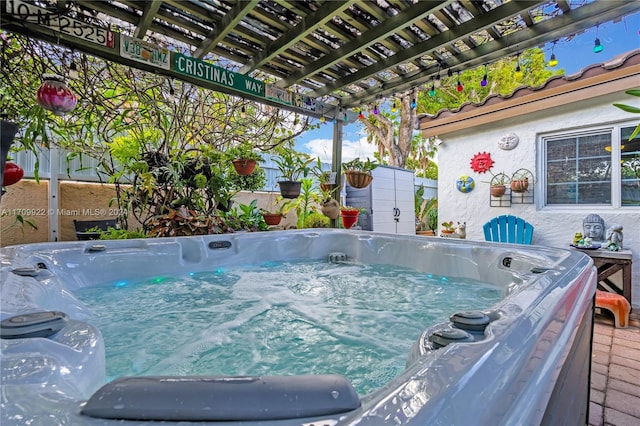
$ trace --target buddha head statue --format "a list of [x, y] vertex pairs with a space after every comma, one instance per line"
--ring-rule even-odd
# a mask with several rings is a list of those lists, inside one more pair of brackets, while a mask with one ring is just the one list
[[586, 238], [590, 238], [594, 241], [604, 241], [604, 232], [605, 230], [604, 221], [599, 215], [595, 214], [590, 214], [583, 219], [583, 236]]

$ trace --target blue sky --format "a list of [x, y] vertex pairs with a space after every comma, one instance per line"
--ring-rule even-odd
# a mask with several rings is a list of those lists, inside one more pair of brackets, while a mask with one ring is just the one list
[[[621, 54], [640, 48], [640, 12], [629, 16], [617, 22], [608, 22], [589, 29], [569, 40], [561, 39], [555, 45], [554, 52], [559, 63], [554, 69], [564, 69], [566, 75], [574, 74], [586, 66], [598, 63], [606, 62]], [[333, 123], [327, 122], [318, 129], [309, 131], [296, 139], [296, 146], [299, 151], [308, 153], [315, 157], [320, 156], [324, 162], [331, 162]], [[362, 125], [358, 123], [345, 125], [343, 137], [343, 149], [342, 153], [343, 161], [347, 161], [355, 157], [373, 157], [374, 145], [366, 143], [366, 135]], [[592, 51], [596, 35], [604, 47], [602, 52], [596, 54]], [[548, 61], [553, 45], [550, 43], [543, 47]]]

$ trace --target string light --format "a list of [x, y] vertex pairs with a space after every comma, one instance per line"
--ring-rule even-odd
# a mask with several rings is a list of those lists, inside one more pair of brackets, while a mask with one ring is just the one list
[[77, 66], [74, 59], [74, 52], [72, 49], [71, 54], [71, 61], [68, 73], [68, 77], [71, 79], [77, 79], [79, 76], [78, 69], [77, 71]]
[[601, 44], [600, 39], [596, 37], [594, 43], [593, 52], [595, 53], [599, 53], [603, 51], [604, 49], [603, 45]]
[[246, 118], [246, 109], [244, 105], [243, 104], [241, 108], [241, 112], [240, 114], [241, 118]]
[[80, 76], [79, 75], [75, 61], [72, 61], [69, 68], [68, 77], [71, 79], [76, 79]]
[[462, 84], [460, 80], [460, 71], [458, 71], [457, 75], [458, 77], [456, 90], [459, 92], [462, 92], [464, 90], [464, 86]]
[[601, 43], [600, 39], [598, 38], [599, 26], [596, 26], [596, 36], [594, 42], [593, 53], [599, 53], [603, 51], [604, 50], [604, 46]]
[[397, 112], [398, 107], [397, 106], [397, 100], [394, 100], [393, 107], [392, 105], [391, 112], [395, 113], [396, 112]]
[[170, 102], [175, 102], [176, 100], [175, 95], [175, 91], [172, 84], [172, 80], [168, 80], [169, 88], [169, 93], [167, 97], [167, 100]]
[[485, 72], [483, 77], [480, 83], [481, 87], [486, 87], [488, 83], [488, 76], [487, 71], [487, 67], [485, 64]]
[[436, 78], [432, 77], [432, 82], [431, 87], [428, 93], [428, 94], [430, 97], [434, 97], [436, 94], [435, 83], [435, 79]]
[[547, 65], [550, 67], [554, 67], [558, 65], [558, 61], [556, 58], [554, 51], [556, 43], [555, 40], [552, 46], [552, 47], [552, 49], [550, 59]]
[[520, 55], [518, 54], [516, 58], [517, 64], [515, 71], [514, 76], [516, 80], [521, 80], [523, 77], [523, 73], [520, 66], [519, 59]]
[[363, 113], [362, 112], [361, 110], [358, 115], [358, 119], [361, 120], [363, 120], [365, 118]]
[[377, 104], [374, 104], [373, 113], [374, 115], [378, 115], [379, 111], [378, 106]]
[[410, 104], [410, 107], [413, 109], [415, 109], [417, 105], [417, 101], [416, 98], [413, 98]]
[[325, 117], [323, 116], [325, 115], [322, 115], [319, 120], [320, 120], [320, 123], [324, 124], [326, 121]]

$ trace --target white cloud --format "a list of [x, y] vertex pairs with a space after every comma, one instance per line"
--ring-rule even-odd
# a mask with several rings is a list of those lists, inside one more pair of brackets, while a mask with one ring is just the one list
[[[357, 157], [364, 159], [368, 157], [372, 159], [374, 158], [374, 153], [377, 151], [375, 145], [367, 143], [366, 136], [362, 136], [357, 140], [343, 139], [342, 154], [342, 162], [347, 162]], [[317, 139], [313, 139], [303, 144], [305, 148], [313, 157], [320, 157], [322, 162], [330, 163], [332, 153], [333, 139], [319, 138]]]

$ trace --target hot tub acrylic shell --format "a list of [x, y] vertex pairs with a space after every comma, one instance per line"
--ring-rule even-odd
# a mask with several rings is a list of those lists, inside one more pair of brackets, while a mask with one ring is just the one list
[[[163, 274], [176, 274], [265, 262], [336, 258], [336, 253], [346, 254], [348, 261], [366, 264], [394, 264], [436, 275], [460, 277], [488, 282], [503, 288], [504, 299], [486, 312], [492, 320], [473, 342], [455, 343], [435, 350], [428, 337], [452, 324], [439, 324], [427, 328], [410, 351], [406, 370], [378, 391], [360, 397], [360, 407], [342, 413], [310, 418], [263, 420], [259, 424], [299, 425], [322, 421], [318, 424], [441, 424], [446, 425], [585, 424], [588, 418], [590, 361], [596, 274], [591, 259], [580, 252], [562, 249], [337, 230], [298, 230], [196, 237], [33, 244], [6, 248], [0, 251], [1, 305], [0, 320], [28, 312], [61, 311], [69, 317], [66, 327], [51, 336], [0, 340], [2, 385], [1, 425], [36, 423], [85, 425], [122, 424], [145, 424], [149, 422], [96, 419], [80, 414], [83, 405], [105, 382], [104, 342], [99, 331], [86, 322], [91, 313], [72, 293], [82, 287], [116, 281], [142, 279]], [[256, 424], [249, 421], [215, 422], [217, 424]], [[14, 270], [33, 272], [18, 275]]]

